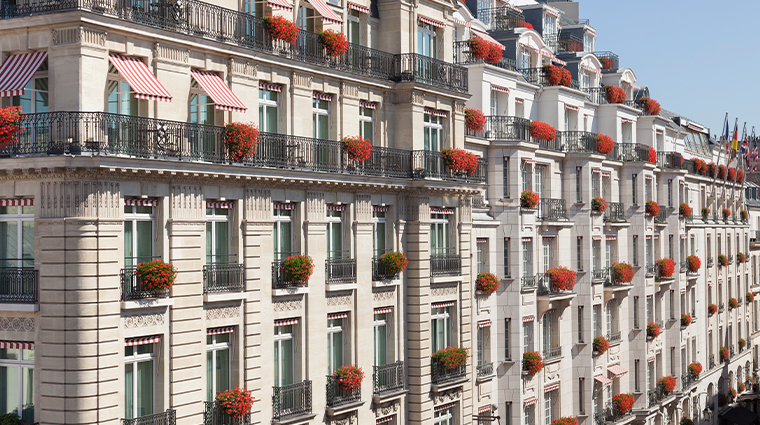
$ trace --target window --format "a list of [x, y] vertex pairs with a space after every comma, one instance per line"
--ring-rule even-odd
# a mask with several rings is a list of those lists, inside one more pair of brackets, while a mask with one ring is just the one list
[[260, 132], [278, 133], [278, 122], [279, 118], [278, 109], [278, 102], [279, 92], [275, 90], [269, 90], [261, 88], [259, 90], [259, 120]]
[[600, 173], [592, 173], [592, 196], [595, 197], [601, 196], [600, 191], [600, 180], [601, 176]]
[[347, 28], [348, 26], [348, 41], [352, 43], [357, 45], [361, 45], [361, 22], [360, 13], [355, 10], [349, 10]]
[[521, 47], [520, 48], [520, 64], [519, 68], [524, 69], [533, 67], [531, 65], [531, 52], [527, 48]]
[[534, 425], [534, 406], [536, 405], [527, 405], [529, 406], [524, 406], [524, 425]]
[[24, 93], [21, 95], [13, 96], [11, 102], [11, 106], [21, 107], [21, 111], [26, 114], [29, 113], [43, 113], [48, 112], [49, 106], [48, 62], [46, 58], [40, 66], [37, 71], [24, 88]]
[[579, 407], [579, 411], [582, 415], [585, 411], [584, 406], [584, 385], [585, 381], [584, 378], [579, 378], [579, 391], [578, 395]]
[[638, 256], [638, 235], [634, 235], [633, 237], [632, 256], [633, 260], [633, 264], [634, 266], [638, 266], [639, 265]]
[[316, 18], [315, 13], [313, 9], [301, 6], [298, 11], [297, 23], [300, 29], [311, 32], [316, 32], [315, 19]]
[[448, 254], [450, 246], [449, 227], [449, 221], [446, 214], [431, 214], [431, 229], [430, 233], [431, 239], [431, 255], [439, 255]]
[[451, 325], [450, 307], [433, 307], [431, 314], [431, 328], [432, 342], [431, 346], [433, 354], [434, 353], [439, 350], [447, 347], [452, 343], [451, 338]]
[[340, 318], [336, 318], [334, 319], [328, 319], [327, 331], [328, 339], [328, 374], [332, 374], [337, 369], [344, 365], [343, 360], [344, 349], [343, 334], [344, 319]]
[[[386, 245], [386, 215], [386, 211], [379, 211], [377, 207], [373, 213], [373, 242], [374, 256], [378, 257], [387, 252]], [[383, 210], [383, 207], [379, 208]]]
[[153, 414], [155, 409], [154, 400], [155, 384], [154, 380], [155, 372], [155, 344], [145, 344], [125, 347], [125, 419], [132, 419], [148, 415]]
[[332, 259], [347, 258], [343, 250], [343, 233], [342, 231], [343, 223], [342, 219], [343, 211], [329, 209], [327, 212], [327, 219], [326, 246], [328, 259]]
[[632, 203], [633, 205], [637, 205], [637, 176], [636, 174], [632, 174], [632, 181], [631, 179], [632, 185]]
[[542, 238], [542, 251], [543, 269], [546, 270], [550, 269], [552, 266], [552, 239], [548, 238]]
[[444, 117], [437, 116], [425, 113], [424, 116], [423, 128], [424, 138], [424, 150], [429, 151], [439, 151], [443, 148], [444, 138]]
[[601, 314], [601, 305], [598, 304], [593, 306], [593, 327], [594, 335], [603, 335], [602, 331]]
[[509, 157], [504, 157], [502, 165], [503, 179], [503, 195], [504, 199], [510, 199], [510, 190], [509, 167]]
[[645, 261], [646, 259], [646, 265], [648, 268], [653, 265], [653, 257], [652, 259], [653, 253], [652, 240], [649, 238], [646, 239], [646, 244], [645, 246], [646, 250], [645, 254], [646, 256]]
[[223, 333], [214, 335], [207, 335], [207, 396], [206, 401], [213, 401], [216, 394], [231, 388], [231, 333]]
[[[35, 352], [33, 348], [0, 349], [0, 388], [4, 392], [0, 398], [0, 413], [15, 413], [26, 423], [30, 424], [34, 422], [34, 370]], [[25, 347], [32, 344], [21, 344]]]
[[576, 241], [576, 248], [577, 266], [577, 270], [579, 271], [583, 271], [583, 238], [579, 236]]
[[479, 325], [477, 333], [477, 365], [481, 366], [487, 363], [488, 351], [488, 340], [489, 332], [490, 328], [486, 327], [480, 327]]
[[276, 323], [274, 333], [274, 365], [275, 381], [274, 386], [280, 387], [290, 385], [294, 383], [295, 366], [294, 363], [294, 325], [290, 324]]
[[550, 14], [546, 13], [544, 16], [543, 34], [545, 38], [547, 35], [551, 36], [555, 35], [557, 31], [556, 26], [556, 17]]
[[511, 277], [510, 262], [510, 238], [504, 238], [503, 256], [504, 268], [504, 277]]
[[293, 214], [293, 210], [289, 209], [292, 204], [282, 204], [280, 205], [275, 205], [274, 214], [274, 252], [276, 261], [280, 261], [295, 253], [293, 245], [292, 224]]
[[712, 252], [711, 237], [709, 233], [707, 236], [706, 248], [708, 261], [712, 259]]
[[595, 48], [595, 37], [591, 34], [587, 32], [584, 35], [584, 51], [587, 52], [593, 52]]
[[542, 339], [543, 341], [543, 345], [544, 357], [550, 357], [552, 349], [559, 346], [558, 337], [555, 333], [557, 331], [555, 323], [555, 316], [551, 313], [546, 313], [543, 317], [542, 323], [543, 335]]
[[380, 313], [382, 314], [374, 313], [374, 365], [377, 366], [388, 364], [388, 317], [388, 313]]
[[34, 267], [35, 244], [34, 241], [34, 206], [28, 205], [26, 206], [6, 206], [0, 207], [0, 267], [5, 268]]
[[125, 267], [130, 268], [144, 261], [149, 261], [153, 258], [154, 252], [153, 242], [154, 238], [154, 212], [152, 206], [137, 206], [140, 202], [137, 200], [126, 200], [131, 202], [136, 205], [126, 205], [124, 208], [125, 215], [124, 228], [124, 243]]
[[592, 397], [593, 411], [594, 415], [598, 414], [600, 410], [600, 402], [599, 398], [602, 390], [602, 387], [599, 382], [595, 380], [592, 391]]
[[634, 296], [633, 301], [633, 328], [636, 329], [640, 329], [639, 324], [639, 298], [638, 296]]
[[636, 392], [640, 392], [639, 373], [639, 368], [640, 366], [639, 359], [635, 359], [634, 362], [634, 391]]
[[606, 248], [605, 246], [606, 254], [605, 252], [606, 258], [606, 266], [607, 268], [611, 267], [612, 263], [614, 259], [614, 248], [613, 241], [608, 239], [607, 241], [606, 239]]
[[454, 425], [454, 420], [453, 407], [434, 411], [434, 420], [433, 425]]
[[325, 140], [329, 139], [329, 102], [322, 99], [313, 99], [313, 137], [317, 139], [321, 139]]
[[498, 92], [494, 90], [493, 89], [490, 93], [490, 115], [493, 116], [497, 116], [499, 115], [499, 111]]
[[532, 276], [532, 242], [529, 238], [528, 240], [522, 240], [523, 258], [523, 276], [525, 277]]
[[544, 392], [544, 417], [545, 425], [549, 425], [551, 422], [555, 420], [554, 413], [554, 406], [556, 401], [557, 390], [552, 391]]
[[593, 270], [596, 271], [601, 270], [601, 240], [592, 240], [593, 256]]
[[673, 257], [673, 235], [669, 235], [668, 240], [668, 257], [672, 259]]
[[209, 125], [214, 125], [215, 123], [214, 117], [215, 113], [215, 104], [209, 95], [207, 95], [194, 78], [191, 83], [190, 102], [190, 123]]
[[654, 301], [652, 297], [651, 296], [647, 296], [646, 313], [647, 319], [647, 323], [655, 321], [654, 320]]
[[673, 207], [672, 200], [672, 180], [668, 180], [667, 187], [667, 199], [668, 207], [671, 208]]
[[437, 58], [437, 37], [435, 27], [429, 24], [418, 21], [418, 53], [423, 56], [433, 58]]
[[486, 271], [487, 265], [487, 241], [478, 239], [476, 243], [476, 251], [477, 255], [476, 259], [477, 265], [477, 273], [481, 273]]
[[606, 305], [606, 313], [607, 329], [608, 337], [616, 331], [616, 319], [617, 321], [616, 313], [617, 305], [613, 297]]
[[124, 78], [120, 76], [113, 64], [109, 64], [107, 88], [107, 109], [108, 113], [136, 116], [138, 115], [138, 105], [139, 99], [135, 97], [135, 93]]
[[206, 208], [206, 264], [227, 264], [231, 263], [230, 243], [230, 209], [226, 208]]
[[578, 342], [580, 343], [584, 343], [583, 331], [584, 331], [583, 323], [584, 317], [584, 307], [579, 305], [578, 310], [578, 315], [577, 319], [578, 327]]
[[504, 357], [507, 361], [511, 360], [511, 352], [510, 348], [511, 338], [510, 331], [511, 333], [511, 319], [507, 318], [505, 320], [504, 338], [505, 350], [505, 357]]
[[260, 17], [264, 15], [264, 6], [265, 2], [258, 0], [244, 0], [244, 12], [251, 15]]
[[575, 179], [576, 185], [576, 203], [582, 203], [582, 167], [576, 167], [576, 172], [575, 176], [576, 180]]
[[523, 321], [523, 353], [533, 351], [533, 340], [532, 336], [533, 330], [533, 321]]
[[374, 142], [374, 108], [363, 106], [361, 106], [359, 112], [360, 136], [365, 138], [369, 140], [370, 142]]

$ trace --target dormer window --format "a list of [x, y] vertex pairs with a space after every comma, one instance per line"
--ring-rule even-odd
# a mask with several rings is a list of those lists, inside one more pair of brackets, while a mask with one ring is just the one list
[[544, 23], [543, 34], [544, 36], [548, 35], [552, 35], [557, 33], [556, 29], [557, 23], [557, 17], [547, 11], [544, 15]]
[[520, 68], [523, 69], [527, 69], [531, 68], [531, 51], [524, 47], [520, 47]]
[[596, 38], [594, 34], [587, 31], [584, 35], [584, 51], [587, 52], [593, 52], [595, 49], [595, 38]]

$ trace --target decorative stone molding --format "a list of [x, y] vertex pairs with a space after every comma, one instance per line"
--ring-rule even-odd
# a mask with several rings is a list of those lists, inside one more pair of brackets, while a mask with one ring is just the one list
[[38, 205], [39, 217], [46, 218], [80, 217], [97, 218], [119, 218], [124, 206], [120, 202], [120, 188], [119, 183], [94, 181], [54, 181], [52, 182], [41, 182], [40, 189], [40, 197]]
[[272, 302], [273, 311], [277, 312], [297, 311], [302, 309], [303, 305], [303, 297], [298, 298]]
[[380, 405], [375, 408], [375, 412], [376, 418], [386, 417], [392, 414], [398, 413], [400, 406], [400, 401], [396, 400], [389, 403], [384, 404]]
[[359, 89], [358, 85], [350, 84], [344, 82], [341, 85], [341, 95], [346, 98], [358, 99], [359, 95]]
[[465, 104], [464, 102], [458, 101], [453, 101], [452, 103], [452, 107], [453, 111], [457, 114], [464, 114]]
[[356, 412], [352, 412], [340, 418], [330, 420], [330, 424], [333, 425], [353, 425], [357, 423], [357, 416]]
[[165, 317], [164, 313], [155, 313], [151, 314], [147, 314], [133, 315], [124, 317], [124, 328], [138, 328], [154, 326], [159, 326], [164, 325], [165, 321]]
[[229, 74], [253, 78], [257, 78], [258, 64], [252, 64], [247, 61], [237, 60], [233, 58], [230, 58], [228, 63], [229, 67]]
[[458, 289], [457, 285], [449, 285], [445, 286], [439, 285], [431, 287], [431, 296], [433, 297], [456, 296], [458, 293]]
[[187, 65], [189, 61], [189, 49], [181, 49], [181, 48], [163, 45], [159, 43], [154, 43], [153, 53], [154, 59], [162, 61], [170, 62]]
[[350, 306], [353, 300], [353, 296], [351, 294], [347, 295], [342, 295], [326, 297], [326, 306], [344, 306], [348, 305]]
[[430, 216], [429, 199], [428, 197], [420, 196], [410, 196], [401, 199], [400, 206], [400, 216], [404, 218], [407, 221], [421, 221], [428, 222]]
[[472, 205], [470, 196], [460, 196], [459, 203], [459, 219], [460, 223], [472, 223]]
[[228, 318], [235, 318], [240, 316], [240, 306], [238, 305], [236, 306], [230, 306], [206, 309], [206, 319], [209, 320]]
[[250, 188], [246, 190], [245, 203], [245, 220], [254, 221], [263, 221], [272, 220], [272, 208], [271, 191], [267, 189]]
[[105, 44], [107, 32], [99, 31], [81, 26], [77, 26], [79, 27], [60, 29], [55, 29], [51, 30], [53, 45], [84, 44], [105, 47]]
[[36, 323], [34, 318], [28, 317], [0, 317], [0, 331], [30, 332], [34, 331], [36, 327]]
[[313, 76], [309, 75], [305, 75], [294, 72], [292, 80], [293, 82], [293, 87], [307, 89], [311, 90], [312, 88]]
[[372, 222], [372, 213], [373, 211], [371, 197], [370, 195], [357, 194], [355, 200], [356, 220], [359, 222]]
[[325, 196], [324, 192], [307, 192], [307, 220], [324, 220], [326, 212], [325, 200]]
[[395, 300], [395, 289], [390, 290], [374, 292], [373, 293], [373, 301], [390, 301]]
[[173, 185], [171, 189], [171, 202], [170, 217], [173, 219], [201, 219], [205, 218], [205, 209], [204, 200], [202, 194], [202, 189], [200, 186], [178, 185]]
[[454, 389], [436, 394], [433, 398], [434, 405], [445, 404], [456, 400], [461, 399], [463, 392], [461, 387]]
[[424, 102], [424, 93], [420, 92], [410, 91], [403, 92], [396, 92], [394, 96], [394, 104], [411, 104], [419, 106], [422, 106]]

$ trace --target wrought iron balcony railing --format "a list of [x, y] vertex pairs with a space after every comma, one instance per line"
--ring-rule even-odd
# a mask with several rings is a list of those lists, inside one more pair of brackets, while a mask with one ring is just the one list
[[477, 365], [477, 377], [479, 378], [491, 376], [494, 374], [494, 365], [491, 361], [490, 363], [481, 363]]
[[404, 361], [397, 361], [397, 362], [379, 366], [373, 366], [373, 377], [374, 393], [379, 395], [391, 393], [405, 389], [404, 372]]
[[515, 60], [504, 57], [501, 58], [498, 62], [494, 63], [487, 62], [483, 59], [478, 59], [473, 56], [471, 49], [469, 40], [459, 41], [454, 42], [454, 56], [453, 63], [460, 65], [482, 63], [486, 63], [506, 70], [515, 71], [517, 70]]
[[544, 198], [540, 200], [538, 214], [541, 220], [546, 221], [568, 221], [565, 199], [558, 199]]
[[356, 282], [357, 271], [356, 268], [356, 259], [352, 258], [347, 258], [337, 257], [335, 258], [330, 258], [326, 259], [326, 283], [332, 284], [333, 283], [349, 283]]
[[301, 382], [284, 386], [274, 386], [272, 399], [273, 419], [279, 421], [304, 415], [312, 414], [312, 382], [308, 380]]
[[277, 252], [275, 255], [275, 260], [272, 264], [272, 289], [281, 289], [299, 287], [307, 286], [308, 282], [306, 281], [297, 281], [288, 276], [283, 269], [284, 260], [288, 257], [301, 255], [299, 252]]
[[657, 267], [655, 264], [647, 264], [646, 267], [646, 276], [649, 277], [654, 277], [656, 273], [658, 268]]
[[508, 5], [504, 6], [491, 8], [477, 8], [477, 18], [486, 24], [490, 26], [492, 30], [513, 30], [517, 28], [525, 27], [526, 21], [522, 12]]
[[[519, 69], [526, 81], [529, 83], [541, 86], [546, 87], [552, 86], [549, 81], [546, 75], [546, 71], [542, 68], [523, 68]], [[569, 88], [577, 90], [581, 90], [579, 82], [576, 80], [572, 80], [570, 84]]]
[[536, 276], [522, 276], [521, 279], [521, 288], [524, 290], [529, 290], [536, 289], [537, 285], [537, 281]]
[[431, 368], [432, 384], [439, 384], [466, 379], [466, 365], [462, 365], [451, 369], [445, 367], [436, 358], [432, 357], [431, 360]]
[[616, 223], [626, 222], [625, 210], [623, 202], [609, 202], [608, 207], [604, 214], [604, 221], [607, 222], [618, 222]]
[[346, 389], [342, 389], [339, 383], [339, 377], [335, 375], [327, 375], [326, 394], [326, 402], [327, 406], [334, 407], [358, 401], [361, 399], [361, 387]]
[[461, 268], [462, 266], [461, 255], [457, 254], [440, 253], [430, 255], [430, 263], [431, 275], [432, 277], [439, 276], [457, 276], [461, 275]]
[[144, 286], [142, 278], [138, 276], [136, 272], [137, 266], [124, 267], [120, 272], [121, 288], [121, 300], [124, 301], [157, 298], [164, 298], [169, 296], [169, 289], [157, 291], [150, 290]]
[[649, 147], [638, 143], [615, 143], [611, 152], [607, 155], [607, 159], [622, 162], [647, 162], [648, 160]]
[[203, 266], [204, 284], [204, 293], [238, 292], [244, 290], [245, 279], [244, 278], [244, 264], [211, 263]]
[[666, 208], [662, 207], [661, 207], [658, 214], [653, 220], [657, 223], [666, 223], [667, 219], [667, 212]]
[[560, 140], [564, 150], [568, 152], [595, 153], [598, 153], [598, 134], [596, 133], [581, 131], [562, 131], [557, 132], [557, 136]]
[[413, 151], [412, 156], [413, 178], [436, 179], [467, 182], [485, 182], [487, 169], [487, 158], [478, 157], [478, 167], [474, 173], [470, 174], [466, 171], [452, 171], [446, 164], [442, 152], [422, 150], [423, 151]]
[[658, 152], [658, 161], [657, 166], [661, 168], [682, 169], [683, 167], [684, 160], [683, 156], [679, 153], [675, 152]]
[[620, 420], [629, 415], [633, 415], [632, 409], [622, 414], [616, 407], [614, 403], [612, 405], [606, 408], [600, 412], [594, 415], [595, 425], [603, 425], [606, 423], [614, 423]]
[[621, 342], [622, 340], [622, 332], [620, 331], [615, 331], [617, 332], [612, 332], [608, 333], [607, 337], [610, 344], [616, 344]]
[[543, 351], [543, 356], [545, 361], [550, 361], [554, 359], [560, 358], [562, 355], [562, 346], [559, 346], [555, 347], [545, 348]]
[[571, 294], [574, 292], [572, 289], [562, 290], [555, 288], [550, 279], [548, 274], [544, 273], [538, 273], [535, 278], [539, 296], [567, 294]]
[[215, 401], [211, 402], [204, 402], [205, 409], [204, 412], [204, 425], [251, 425], [251, 414], [249, 413], [241, 417], [236, 417], [227, 414], [221, 408], [219, 401]]
[[556, 53], [567, 52], [580, 52], [584, 51], [584, 44], [582, 39], [570, 33], [561, 33], [559, 34], [544, 34], [543, 37], [545, 44]]
[[484, 128], [480, 132], [476, 132], [466, 129], [466, 135], [484, 138], [489, 140], [510, 141], [531, 141], [530, 132], [530, 120], [525, 118], [510, 116], [486, 116]]
[[380, 257], [373, 257], [373, 281], [394, 280], [399, 278], [399, 273], [391, 273], [385, 263], [381, 259]]
[[712, 353], [709, 357], [709, 369], [712, 369], [716, 367], [715, 359], [715, 355], [713, 354]]
[[597, 282], [605, 282], [609, 280], [608, 278], [609, 274], [609, 269], [607, 268], [603, 268], [601, 269], [596, 269], [592, 270], [592, 281]]
[[173, 409], [167, 409], [167, 411], [130, 419], [121, 419], [121, 425], [176, 425], [176, 411]]
[[390, 80], [396, 82], [416, 82], [465, 93], [468, 91], [468, 73], [467, 68], [440, 60], [415, 53], [403, 53], [394, 55], [392, 72]]
[[33, 268], [27, 267], [2, 267], [0, 270], [0, 303], [36, 303], [39, 299], [39, 272]]
[[618, 55], [612, 52], [606, 51], [601, 51], [592, 53], [599, 59], [602, 64], [602, 70], [614, 70], [618, 69], [619, 65], [619, 59]]

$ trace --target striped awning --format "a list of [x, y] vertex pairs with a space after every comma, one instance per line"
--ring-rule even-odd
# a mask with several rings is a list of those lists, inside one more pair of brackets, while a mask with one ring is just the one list
[[207, 329], [207, 335], [216, 335], [220, 334], [233, 333], [235, 330], [235, 326], [227, 326], [225, 327], [220, 327]]
[[479, 407], [478, 412], [478, 413], [482, 413], [491, 412], [491, 406], [489, 405], [487, 406], [483, 406]]
[[435, 309], [436, 308], [444, 308], [451, 307], [455, 305], [455, 302], [451, 301], [447, 301], [449, 302], [441, 302], [433, 303], [431, 304], [431, 308]]
[[124, 206], [146, 206], [150, 207], [157, 206], [159, 200], [151, 198], [144, 199], [138, 198], [124, 198]]
[[618, 364], [614, 365], [610, 365], [607, 369], [609, 373], [613, 374], [616, 378], [621, 376], [627, 373], [627, 370]]
[[505, 93], [509, 93], [510, 92], [508, 88], [502, 86], [491, 84], [491, 90], [494, 91]]
[[544, 392], [548, 392], [553, 391], [559, 389], [560, 385], [560, 383], [558, 382], [557, 382], [544, 386]]
[[348, 313], [346, 312], [341, 312], [339, 313], [331, 313], [327, 315], [327, 320], [343, 319], [348, 317]]
[[211, 98], [214, 102], [216, 109], [225, 110], [235, 112], [245, 113], [247, 108], [234, 94], [219, 76], [216, 73], [194, 69], [190, 71], [193, 78]]
[[514, 99], [516, 104], [522, 104], [524, 103], [524, 99], [520, 98], [516, 98]]
[[630, 119], [622, 118], [621, 121], [623, 123], [632, 123], [634, 122]]
[[591, 72], [597, 74], [601, 74], [601, 71], [596, 69], [596, 68], [585, 65], [582, 65], [582, 69], [586, 71]]
[[525, 406], [529, 406], [535, 404], [536, 404], [537, 400], [536, 397], [532, 396], [530, 397], [529, 397], [524, 400], [524, 404]]
[[122, 77], [126, 79], [131, 89], [134, 90], [136, 98], [171, 102], [172, 97], [169, 93], [156, 78], [144, 62], [134, 57], [123, 56], [111, 53], [109, 56], [109, 60], [114, 66]]
[[592, 238], [592, 240], [602, 240], [602, 236], [598, 235], [593, 235]]
[[544, 312], [544, 316], [549, 315], [551, 315], [555, 313], [556, 311], [556, 309], [549, 309]]
[[648, 363], [656, 361], [655, 360], [655, 356], [651, 356], [649, 357], [648, 357], [647, 361]]
[[430, 209], [430, 213], [432, 214], [453, 215], [454, 213], [454, 209], [452, 208], [447, 208], [431, 207]]
[[391, 306], [389, 307], [383, 307], [375, 308], [374, 310], [374, 314], [385, 314], [390, 313], [393, 311], [393, 307]]
[[0, 199], [0, 206], [4, 207], [9, 206], [30, 206], [34, 205], [34, 198], [16, 198], [14, 199]]
[[453, 21], [457, 24], [466, 27], [471, 27], [471, 24], [465, 21], [455, 18], [453, 18]]
[[332, 94], [317, 92], [313, 92], [313, 98], [318, 100], [322, 100], [330, 102], [334, 99]]
[[428, 115], [432, 115], [438, 117], [445, 117], [449, 114], [446, 111], [433, 109], [431, 108], [424, 108], [424, 113]]
[[34, 350], [34, 342], [27, 342], [5, 341], [0, 341], [0, 349], [19, 349]]
[[327, 211], [344, 211], [346, 206], [345, 205], [341, 205], [329, 204], [326, 207]]
[[206, 208], [215, 209], [228, 209], [233, 208], [234, 204], [234, 201], [206, 201]]
[[555, 56], [550, 52], [542, 50], [539, 50], [539, 53], [543, 56], [550, 58], [552, 58]]
[[483, 320], [478, 322], [478, 328], [480, 328], [491, 327], [492, 323], [490, 319], [486, 320]]
[[293, 10], [293, 6], [290, 5], [287, 0], [268, 0], [267, 3], [271, 8], [276, 9], [287, 11], [289, 11], [289, 12]]
[[443, 405], [439, 405], [434, 407], [434, 411], [437, 412], [443, 410], [449, 409], [455, 406], [457, 404], [454, 402], [450, 403], [444, 404]]
[[281, 92], [282, 90], [282, 86], [278, 84], [274, 84], [265, 82], [260, 82], [259, 85], [259, 89], [261, 90], [265, 90], [277, 92]]
[[322, 17], [323, 23], [329, 23], [341, 25], [343, 24], [343, 20], [322, 0], [307, 0]]
[[487, 243], [489, 239], [487, 238], [482, 238], [478, 237], [477, 239], [476, 237], [476, 243]]
[[531, 315], [527, 316], [524, 316], [523, 318], [523, 322], [530, 322], [535, 320], [535, 316]]
[[5, 60], [0, 68], [0, 97], [23, 95], [25, 87], [47, 57], [47, 51], [41, 51], [33, 53], [11, 55]]
[[580, 107], [565, 103], [564, 105], [566, 109], [572, 110], [574, 111], [578, 111]]
[[487, 33], [473, 28], [471, 30], [475, 36], [489, 42], [493, 43], [497, 45], [503, 50], [505, 49], [505, 46], [493, 38]]
[[368, 7], [351, 2], [348, 2], [348, 6], [350, 10], [355, 10], [361, 13], [370, 14], [370, 10]]
[[157, 343], [161, 341], [161, 335], [155, 335], [151, 336], [143, 337], [129, 338], [125, 339], [125, 346], [133, 346], [150, 344]]
[[385, 423], [390, 422], [395, 418], [395, 415], [394, 415], [383, 418], [380, 418], [376, 420], [376, 424], [381, 424]]
[[599, 374], [594, 376], [594, 379], [603, 384], [604, 387], [606, 387], [612, 384], [612, 380], [608, 378], [601, 374]]
[[388, 206], [375, 206], [377, 205], [373, 206], [373, 212], [388, 212], [390, 207]]
[[521, 240], [523, 242], [531, 242], [532, 240], [532, 238], [530, 237], [522, 237]]
[[277, 202], [273, 204], [274, 209], [291, 210], [295, 209], [296, 204], [292, 203], [281, 203]]
[[606, 240], [610, 241], [612, 240], [616, 240], [616, 235], [606, 235]]
[[431, 25], [432, 26], [440, 28], [444, 28], [445, 27], [444, 23], [424, 16], [419, 14], [418, 18], [420, 22]]
[[297, 325], [299, 322], [299, 318], [292, 318], [290, 319], [276, 320], [274, 323], [274, 327]]
[[360, 107], [368, 109], [376, 109], [377, 105], [377, 103], [373, 102], [363, 101], [365, 100], [360, 100]]
[[552, 62], [556, 63], [560, 65], [565, 66], [567, 65], [567, 62], [564, 61], [559, 59], [556, 56], [551, 58]]

